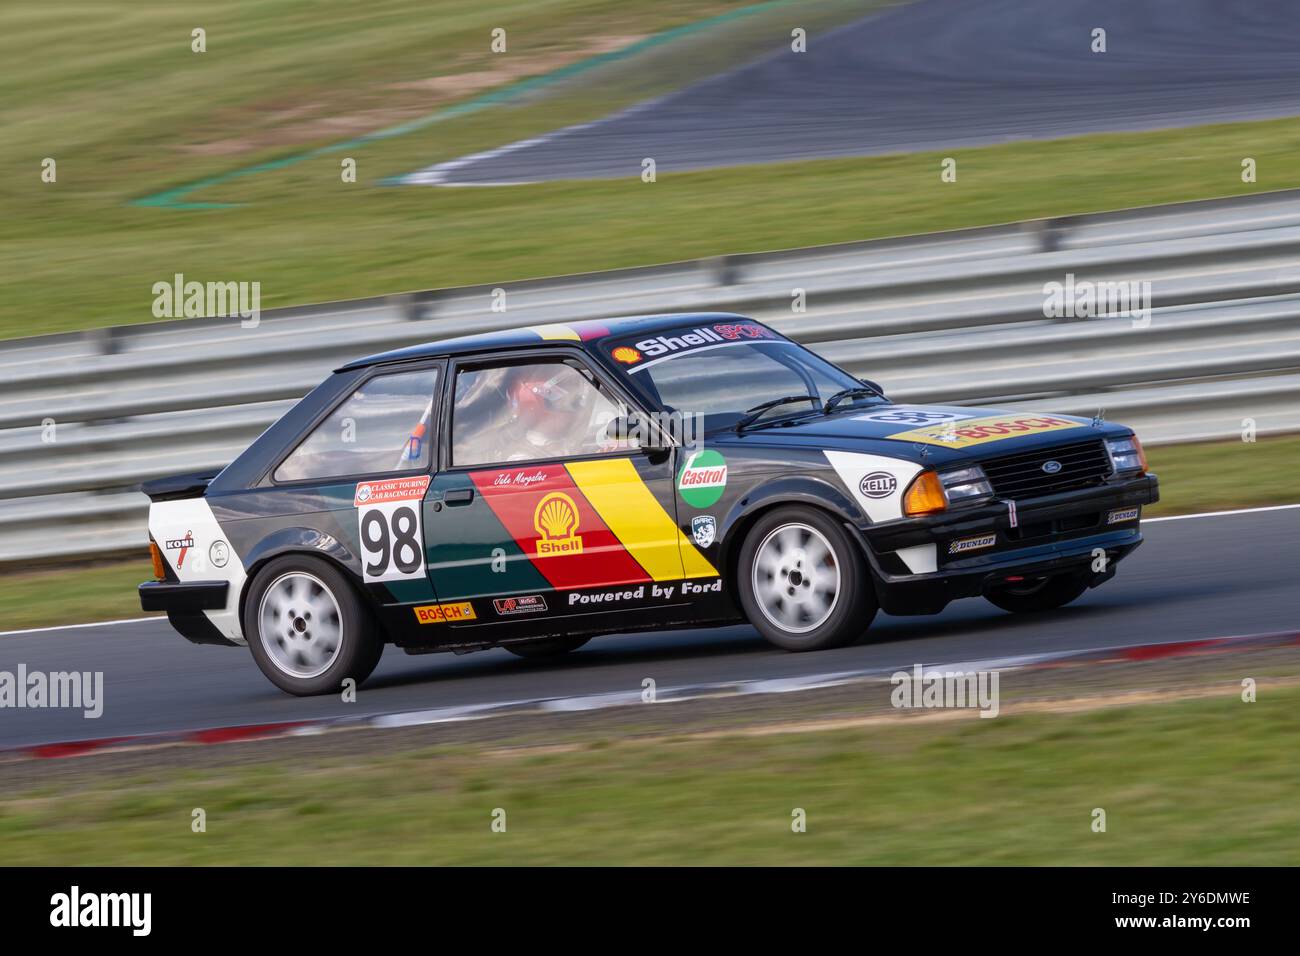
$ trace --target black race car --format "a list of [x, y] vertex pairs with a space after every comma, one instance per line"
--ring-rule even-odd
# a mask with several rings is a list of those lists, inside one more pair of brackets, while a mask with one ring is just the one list
[[750, 621], [769, 641], [793, 651], [835, 647], [863, 635], [878, 609], [891, 614], [934, 614], [955, 598], [981, 595], [1010, 612], [1056, 609], [1113, 576], [1118, 562], [1140, 544], [1140, 507], [1159, 498], [1136, 436], [1124, 426], [1063, 415], [894, 404], [874, 383], [861, 381], [755, 320], [728, 314], [693, 314], [550, 325], [464, 337], [364, 358], [335, 371], [218, 475], [185, 475], [148, 482], [150, 535], [157, 580], [139, 586], [144, 610], [165, 610], [176, 630], [194, 643], [248, 645], [267, 678], [291, 694], [324, 693], [369, 676], [387, 642], [413, 653], [502, 648], [529, 659], [571, 652], [596, 634]]

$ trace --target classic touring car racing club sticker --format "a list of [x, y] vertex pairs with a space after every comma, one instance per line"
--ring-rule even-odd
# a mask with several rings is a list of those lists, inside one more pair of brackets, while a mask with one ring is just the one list
[[409, 579], [425, 578], [425, 555], [421, 519], [421, 503], [430, 482], [430, 476], [422, 476], [357, 483], [354, 494], [354, 504], [357, 509], [363, 578], [367, 583]]
[[1085, 427], [1082, 423], [1051, 416], [998, 416], [962, 421], [959, 428], [954, 422], [923, 427], [889, 435], [892, 440], [908, 440], [923, 444], [938, 445], [951, 448], [960, 448], [1027, 435], [1066, 429]]

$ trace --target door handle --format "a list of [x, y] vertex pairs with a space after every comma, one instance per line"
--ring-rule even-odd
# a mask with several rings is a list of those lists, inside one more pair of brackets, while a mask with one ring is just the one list
[[475, 491], [471, 488], [449, 489], [443, 496], [444, 501], [448, 506], [469, 504], [473, 499]]

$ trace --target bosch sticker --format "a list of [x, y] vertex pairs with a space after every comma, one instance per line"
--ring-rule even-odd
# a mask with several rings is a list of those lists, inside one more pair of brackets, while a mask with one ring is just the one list
[[952, 448], [961, 448], [1028, 435], [1067, 429], [1084, 427], [1082, 423], [1054, 416], [1002, 416], [968, 420], [961, 423], [959, 427], [952, 423], [928, 426], [889, 435], [889, 439], [904, 440]]

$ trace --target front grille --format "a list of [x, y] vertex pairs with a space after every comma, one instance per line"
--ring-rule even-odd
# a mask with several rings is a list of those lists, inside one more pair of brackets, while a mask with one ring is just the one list
[[[1019, 500], [1102, 485], [1111, 472], [1111, 463], [1102, 439], [1090, 439], [1022, 453], [992, 458], [979, 462], [989, 479], [995, 494], [1002, 499]], [[1062, 467], [1056, 474], [1049, 474], [1041, 469], [1048, 460], [1058, 461]]]

